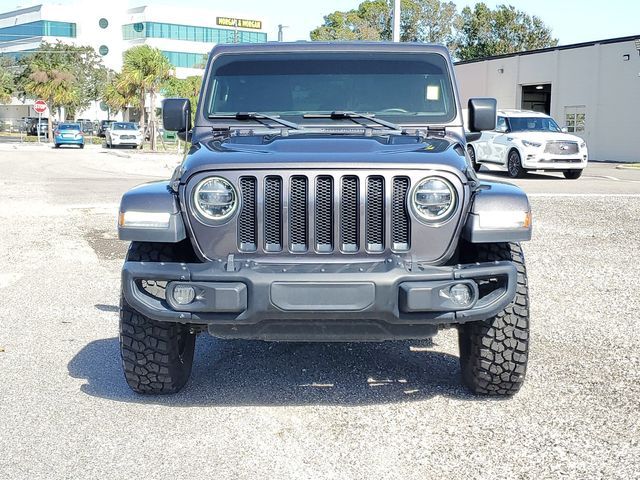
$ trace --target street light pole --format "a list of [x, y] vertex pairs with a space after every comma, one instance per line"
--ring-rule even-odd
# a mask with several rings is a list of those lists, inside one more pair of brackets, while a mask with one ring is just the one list
[[288, 28], [288, 26], [280, 24], [278, 26], [278, 42], [283, 42], [283, 30], [286, 28]]
[[393, 42], [400, 42], [400, 27], [401, 5], [401, 0], [394, 0], [393, 21]]

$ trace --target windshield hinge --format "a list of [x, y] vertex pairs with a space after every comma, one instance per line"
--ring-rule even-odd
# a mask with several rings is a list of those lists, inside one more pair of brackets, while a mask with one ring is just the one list
[[427, 126], [427, 130], [428, 134], [431, 134], [437, 136], [442, 137], [446, 136], [446, 128], [442, 126]]

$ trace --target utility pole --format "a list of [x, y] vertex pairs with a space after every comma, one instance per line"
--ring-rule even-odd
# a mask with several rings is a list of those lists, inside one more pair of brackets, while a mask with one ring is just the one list
[[288, 26], [280, 24], [278, 26], [278, 42], [283, 42], [283, 30], [286, 28], [288, 28]]
[[393, 42], [400, 42], [400, 28], [401, 6], [401, 0], [394, 0], [393, 21]]

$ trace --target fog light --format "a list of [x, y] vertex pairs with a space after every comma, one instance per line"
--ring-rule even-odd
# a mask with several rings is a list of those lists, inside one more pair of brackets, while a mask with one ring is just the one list
[[471, 288], [466, 284], [456, 284], [451, 287], [449, 291], [451, 300], [455, 303], [461, 306], [468, 306], [472, 301], [473, 297]]
[[176, 303], [180, 305], [186, 305], [192, 302], [196, 296], [195, 289], [188, 285], [181, 285], [179, 284], [174, 287], [172, 295]]

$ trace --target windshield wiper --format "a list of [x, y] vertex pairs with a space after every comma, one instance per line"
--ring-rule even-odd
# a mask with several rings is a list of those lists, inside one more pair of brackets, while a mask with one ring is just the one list
[[365, 127], [370, 128], [367, 124], [358, 121], [357, 119], [365, 119], [371, 122], [397, 131], [404, 132], [403, 127], [397, 124], [380, 119], [378, 119], [372, 114], [359, 113], [347, 111], [335, 111], [328, 114], [305, 114], [303, 118], [329, 118], [333, 120], [349, 119], [356, 123]]
[[275, 128], [273, 126], [260, 120], [268, 120], [291, 129], [298, 130], [303, 130], [305, 129], [298, 124], [281, 119], [279, 117], [257, 112], [236, 112], [238, 113], [227, 115], [209, 115], [208, 118], [213, 119], [233, 119], [241, 121], [250, 120], [257, 121], [271, 128]]

